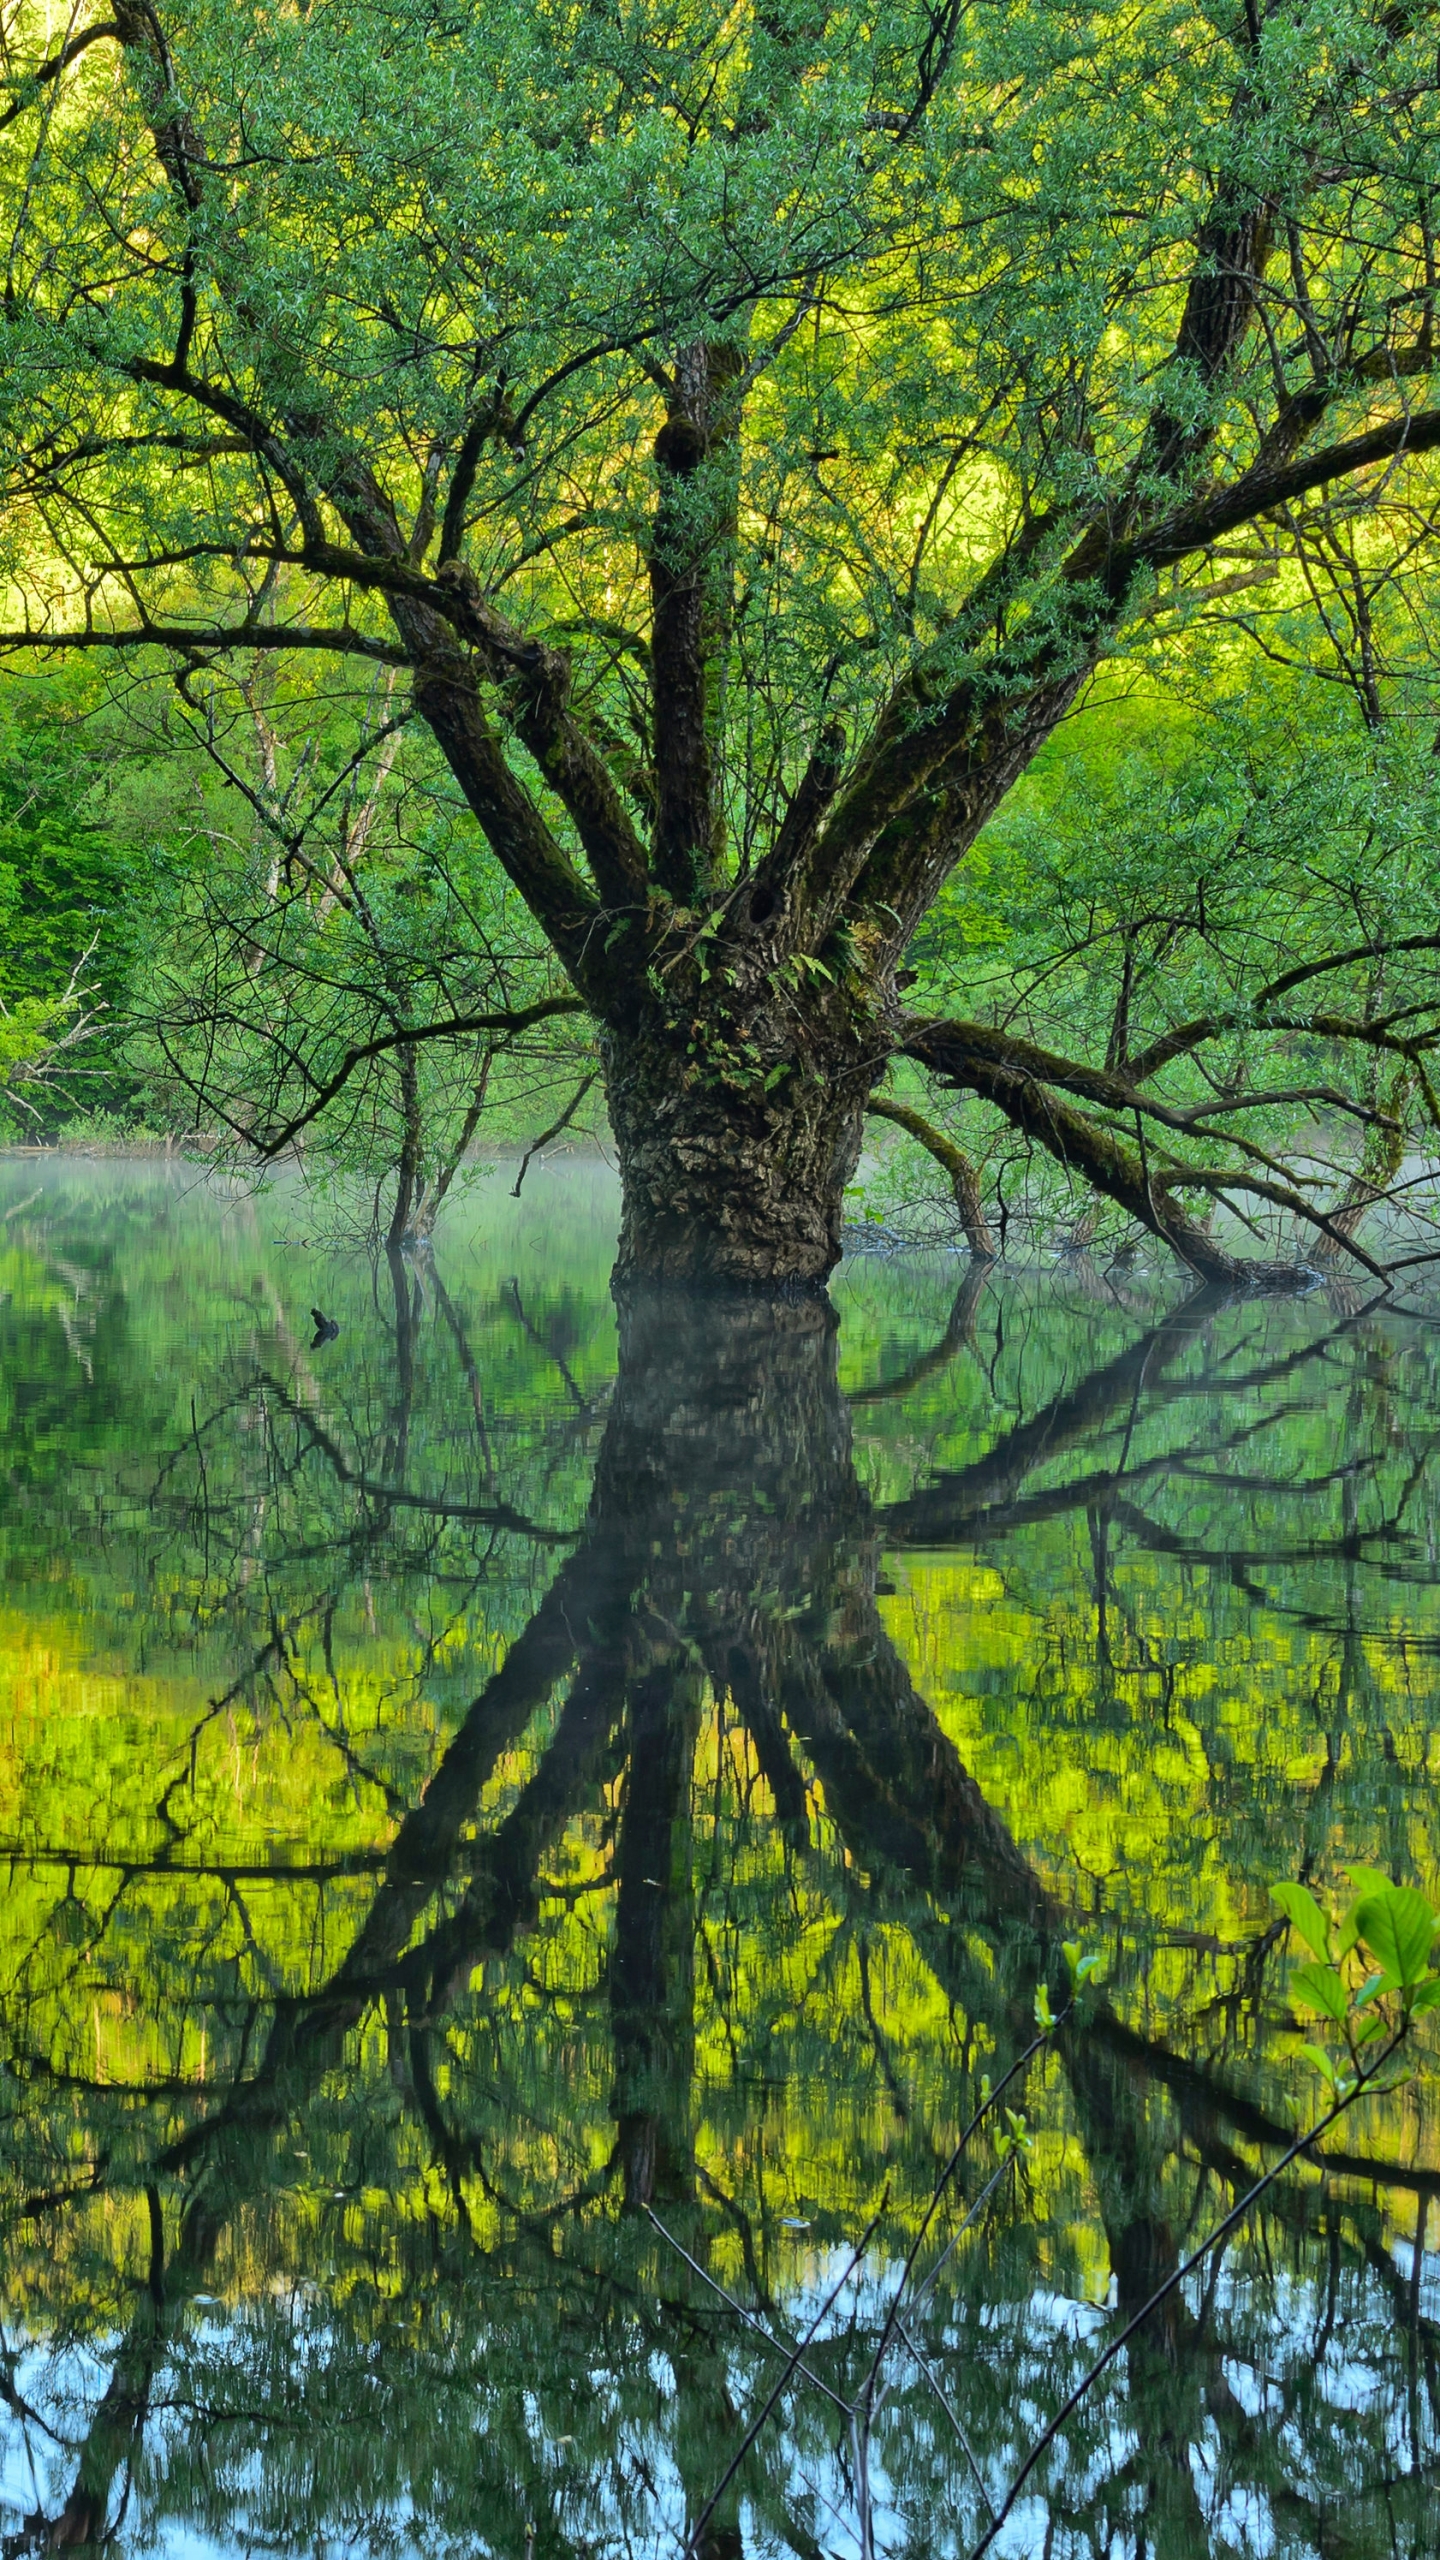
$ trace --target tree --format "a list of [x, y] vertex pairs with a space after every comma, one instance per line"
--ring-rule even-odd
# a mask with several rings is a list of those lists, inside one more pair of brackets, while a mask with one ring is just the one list
[[[389, 0], [382, 13], [127, 0], [46, 52], [23, 9], [11, 31], [4, 392], [12, 647], [160, 653], [189, 677], [230, 652], [317, 652], [397, 668], [489, 844], [595, 1023], [625, 1188], [621, 1273], [766, 1284], [821, 1282], [839, 1254], [840, 1205], [872, 1094], [897, 1054], [984, 1101], [1213, 1279], [1237, 1268], [1181, 1195], [1256, 1197], [1369, 1257], [1237, 1123], [1257, 1097], [1228, 1087], [1198, 1120], [1184, 1078], [1236, 1026], [1233, 1012], [1158, 1019], [1101, 1066], [978, 1022], [907, 1015], [903, 963], [917, 925], [1011, 786], [1163, 580], [1224, 584], [1227, 543], [1329, 491], [1369, 497], [1368, 543], [1412, 545], [1440, 415], [1414, 401], [1433, 365], [1436, 90], [1432, 13], [1400, 6], [964, 9], [960, 0], [581, 10]], [[1262, 1031], [1409, 1068], [1383, 1118], [1394, 1155], [1405, 1110], [1435, 1116], [1424, 1056], [1440, 1032], [1432, 983], [1396, 1017], [1364, 996], [1383, 954], [1363, 934], [1245, 988], [1239, 1013]], [[1430, 918], [1404, 947], [1438, 949]]]

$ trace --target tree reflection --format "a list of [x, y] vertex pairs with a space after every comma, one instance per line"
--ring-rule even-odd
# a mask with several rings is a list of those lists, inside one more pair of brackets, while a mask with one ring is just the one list
[[[1299, 2104], [1275, 1932], [1262, 1917], [1225, 1939], [1173, 1913], [1147, 1936], [1076, 1909], [1077, 1869], [983, 1786], [896, 1644], [888, 1573], [943, 1550], [1033, 1579], [1064, 1524], [1083, 1526], [1090, 1634], [1081, 1692], [1098, 1731], [1122, 1725], [1135, 1661], [1156, 1672], [1132, 1580], [1137, 1557], [1172, 1613], [1210, 1592], [1300, 1630], [1327, 1740], [1299, 1838], [1269, 1836], [1273, 1874], [1375, 1852], [1356, 1826], [1364, 1786], [1398, 1869], [1423, 1851], [1365, 1615], [1373, 1588], [1431, 1584], [1430, 1432], [1398, 1423], [1396, 1322], [1363, 1307], [1307, 1313], [1277, 1348], [1262, 1316], [1192, 1298], [1023, 1410], [977, 1455], [896, 1496], [867, 1492], [823, 1302], [624, 1300], [613, 1394], [579, 1382], [566, 1329], [514, 1293], [513, 1324], [559, 1383], [551, 1420], [507, 1467], [461, 1307], [392, 1256], [385, 1346], [329, 1384], [280, 1340], [237, 1358], [151, 1480], [152, 1588], [183, 1580], [236, 1672], [210, 1692], [128, 1844], [97, 1793], [91, 1838], [17, 1844], [12, 1889], [25, 1906], [4, 2003], [10, 2551], [204, 2534], [291, 2550], [335, 2543], [540, 2555], [682, 2548], [746, 2428], [872, 2217], [876, 2237], [696, 2547], [710, 2556], [860, 2551], [867, 2529], [840, 2410], [856, 2396], [885, 2325], [894, 2278], [977, 2089], [1031, 2044], [1036, 1990], [1063, 1984], [1062, 1943], [1086, 1929], [1110, 1954], [1105, 1983], [1016, 2087], [1032, 2143], [909, 2313], [871, 2449], [877, 2523], [889, 2552], [968, 2552], [1032, 2437], [1094, 2354], [1288, 2141]], [[1414, 2097], [1287, 2173], [1246, 2235], [1169, 2304], [1068, 2430], [1013, 2547], [1064, 2553], [1423, 2551], [1440, 2382], [1420, 2260], [1433, 2169]], [[256, 1730], [288, 1732], [301, 1786], [323, 1765], [365, 1822], [294, 1804], [307, 1856], [243, 1855], [196, 1772], [241, 1699]], [[981, 1284], [970, 1274], [937, 1341], [853, 1402], [884, 1417], [980, 1350]], [[431, 1462], [426, 1323], [454, 1345], [469, 1421], [468, 1464]], [[478, 1598], [503, 1584], [512, 1632], [467, 1703], [448, 1705]], [[997, 2162], [982, 2144], [934, 2224], [937, 2260]], [[409, 1639], [356, 1733], [354, 1683], [402, 1622]], [[587, 1507], [566, 1507], [578, 1460], [592, 1464]], [[967, 1662], [988, 1665], [983, 1595]]]

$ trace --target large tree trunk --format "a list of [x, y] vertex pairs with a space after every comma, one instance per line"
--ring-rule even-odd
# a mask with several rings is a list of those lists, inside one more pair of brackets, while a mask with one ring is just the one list
[[[797, 1044], [793, 1018], [780, 1025], [755, 1024], [760, 1065], [744, 1067], [737, 1078], [711, 1050], [693, 1056], [669, 1028], [606, 1033], [602, 1042], [607, 1100], [623, 1183], [623, 1214], [616, 1275], [618, 1280], [668, 1280], [721, 1289], [821, 1289], [840, 1256], [844, 1191], [859, 1158], [867, 1093], [880, 1064], [851, 1039], [816, 1036], [813, 1022]], [[768, 1093], [763, 1087], [773, 1060], [780, 1070]]]

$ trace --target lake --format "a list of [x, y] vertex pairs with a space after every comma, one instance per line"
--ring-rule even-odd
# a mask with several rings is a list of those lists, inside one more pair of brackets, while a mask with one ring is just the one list
[[[610, 1297], [616, 1192], [598, 1164], [501, 1169], [456, 1204], [427, 1258], [393, 1263], [330, 1237], [294, 1182], [254, 1199], [178, 1165], [0, 1162], [0, 1819], [6, 1883], [0, 1951], [0, 2532], [5, 2550], [741, 2560], [898, 2555], [1309, 2555], [1321, 2560], [1440, 2551], [1440, 2180], [1434, 2020], [1313, 2151], [1293, 2146], [1327, 2104], [1273, 1884], [1299, 1878], [1337, 1908], [1361, 1869], [1440, 1895], [1440, 1304], [1338, 1287], [1237, 1302], [1187, 1296], [1180, 1278], [1083, 1262], [977, 1274], [946, 1256], [849, 1259], [824, 1305]], [[1163, 2295], [1018, 2482], [1065, 2401], [1156, 2292]], [[1262, 2173], [1278, 2169], [1256, 2206], [1205, 2249]]]

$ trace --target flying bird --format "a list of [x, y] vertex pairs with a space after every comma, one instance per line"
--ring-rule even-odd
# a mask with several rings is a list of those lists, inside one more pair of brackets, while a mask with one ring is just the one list
[[311, 1313], [315, 1329], [314, 1335], [310, 1348], [314, 1350], [337, 1338], [340, 1329], [338, 1321], [325, 1316], [317, 1307], [312, 1307]]

